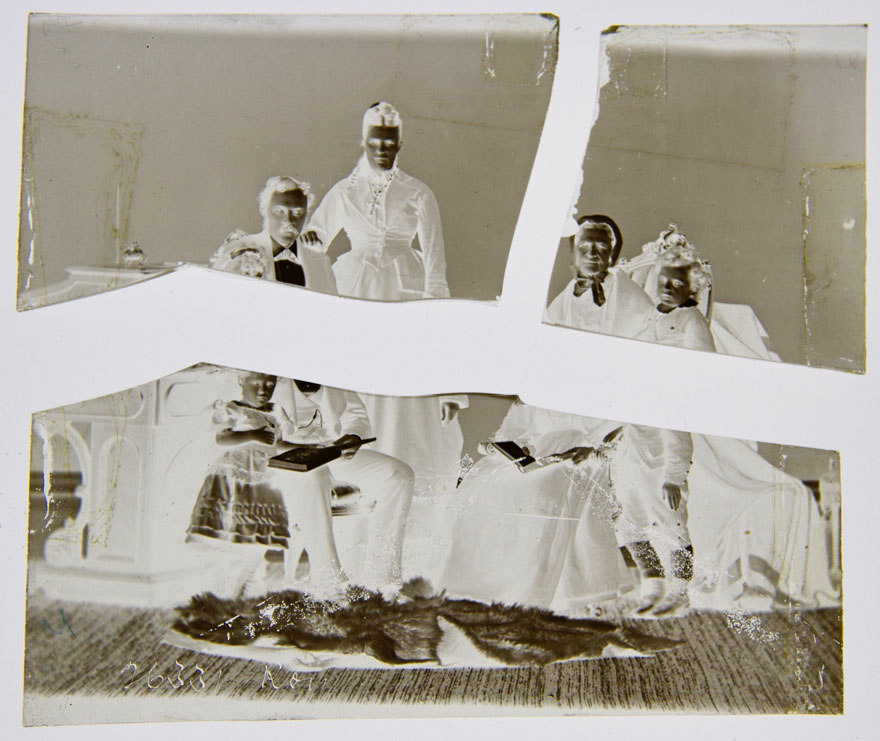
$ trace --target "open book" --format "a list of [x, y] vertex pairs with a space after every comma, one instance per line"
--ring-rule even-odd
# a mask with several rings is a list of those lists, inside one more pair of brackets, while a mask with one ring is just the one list
[[269, 459], [268, 463], [269, 467], [300, 472], [305, 472], [313, 470], [340, 457], [344, 450], [363, 445], [375, 441], [377, 438], [365, 438], [347, 444], [335, 445], [298, 444], [291, 449]]
[[[574, 450], [562, 452], [538, 458], [534, 457], [525, 451], [520, 445], [513, 441], [489, 441], [484, 445], [487, 451], [497, 451], [515, 463], [521, 472], [526, 473], [569, 459], [574, 456]], [[608, 433], [594, 450], [593, 454], [602, 457], [607, 456], [609, 452], [615, 448], [623, 428], [621, 426]]]

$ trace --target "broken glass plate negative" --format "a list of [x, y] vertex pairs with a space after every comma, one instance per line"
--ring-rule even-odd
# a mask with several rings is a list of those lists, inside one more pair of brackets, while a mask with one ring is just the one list
[[506, 260], [548, 106], [557, 57], [558, 21], [553, 15], [504, 15], [492, 16], [91, 16], [31, 15], [29, 25], [20, 224], [18, 309], [28, 309], [109, 290], [167, 273], [184, 264], [200, 265], [353, 297], [391, 301], [450, 297], [493, 300], [500, 294]]
[[[572, 217], [560, 244], [549, 288], [547, 323], [688, 348], [858, 372], [865, 372], [865, 286], [866, 202], [865, 181], [866, 27], [632, 27], [612, 27], [602, 35], [598, 107], [583, 167], [583, 181], [573, 199]], [[590, 244], [609, 244], [608, 254], [589, 257]], [[670, 295], [667, 288], [677, 282], [679, 291]]]
[[[842, 713], [840, 511], [839, 456], [834, 452], [664, 430], [539, 408], [514, 398], [481, 394], [403, 397], [369, 395], [203, 363], [126, 391], [33, 414], [25, 679], [25, 722], [36, 725], [159, 719], [142, 710], [147, 698], [164, 698], [161, 720], [413, 714], [414, 703], [426, 715], [617, 712]], [[266, 462], [289, 444], [351, 445], [374, 436], [376, 441], [306, 472], [274, 469]]]

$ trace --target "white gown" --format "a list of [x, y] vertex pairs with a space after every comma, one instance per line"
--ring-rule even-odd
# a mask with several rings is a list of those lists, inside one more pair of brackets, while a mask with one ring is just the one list
[[[446, 274], [445, 251], [437, 201], [428, 186], [396, 167], [386, 173], [375, 173], [362, 156], [352, 173], [330, 189], [310, 219], [307, 229], [315, 231], [326, 249], [340, 230], [345, 230], [352, 249], [338, 258], [333, 267], [339, 294], [361, 298], [395, 301], [419, 298], [449, 298]], [[451, 493], [458, 480], [463, 439], [459, 421], [441, 422], [440, 411], [443, 402], [452, 401], [462, 408], [467, 406], [467, 396], [395, 397], [361, 394], [377, 439], [372, 448], [408, 463], [416, 475], [416, 494]], [[412, 245], [417, 235], [420, 251]]]
[[[448, 298], [449, 292], [446, 277], [445, 251], [438, 205], [430, 187], [396, 167], [384, 173], [375, 172], [362, 156], [352, 173], [331, 187], [311, 217], [306, 228], [317, 234], [326, 250], [340, 230], [345, 230], [352, 249], [340, 256], [333, 266], [339, 294], [361, 298], [395, 301], [423, 298]], [[412, 245], [418, 236], [420, 251]]]
[[[452, 595], [481, 600], [549, 607], [565, 596], [560, 586], [573, 538], [583, 542], [590, 552], [590, 571], [579, 574], [573, 588], [594, 602], [614, 595], [630, 578], [614, 538], [611, 521], [615, 508], [608, 486], [608, 464], [591, 460], [579, 467], [565, 461], [525, 473], [498, 452], [479, 459], [450, 502], [442, 540], [447, 544], [437, 585]], [[576, 446], [595, 446], [615, 427], [615, 423], [532, 407], [515, 402], [493, 439], [515, 441], [539, 457], [560, 453]]]
[[[704, 346], [676, 345], [693, 349], [714, 350], [720, 353], [780, 362], [780, 356], [772, 350], [770, 340], [766, 331], [751, 306], [739, 304], [720, 303], [710, 299], [708, 295], [703, 298], [701, 309], [708, 313], [708, 304], [712, 305], [709, 329], [713, 342], [711, 348]], [[652, 243], [643, 246], [643, 254], [622, 263], [621, 270], [629, 274], [634, 282], [646, 291], [655, 305], [657, 300], [656, 289], [660, 269], [658, 261], [659, 253]], [[673, 344], [658, 338], [653, 340], [666, 344]], [[647, 336], [638, 338], [650, 340]]]
[[441, 403], [451, 400], [462, 408], [468, 405], [467, 396], [459, 395], [449, 396], [401, 397], [361, 394], [377, 440], [369, 447], [410, 464], [416, 478], [415, 489], [418, 496], [435, 496], [449, 494], [455, 490], [460, 475], [463, 434], [458, 419], [445, 423], [440, 418]]
[[829, 549], [826, 541], [825, 522], [811, 491], [802, 482], [772, 465], [746, 441], [694, 434], [694, 461], [689, 477], [688, 525], [694, 550], [695, 575], [690, 597], [696, 607], [767, 609], [777, 600], [784, 601], [788, 598], [805, 606], [818, 607], [840, 605], [840, 591], [831, 582]]
[[[696, 606], [724, 609], [740, 606], [746, 609], [767, 609], [776, 601], [790, 599], [808, 606], [839, 605], [840, 593], [831, 580], [824, 519], [810, 489], [799, 480], [772, 465], [757, 452], [753, 443], [741, 440], [693, 434], [693, 463], [689, 474], [688, 527], [694, 550], [695, 574], [690, 597]], [[657, 310], [638, 338], [695, 350], [714, 350], [713, 337], [703, 314], [695, 307], [677, 309], [665, 315]]]

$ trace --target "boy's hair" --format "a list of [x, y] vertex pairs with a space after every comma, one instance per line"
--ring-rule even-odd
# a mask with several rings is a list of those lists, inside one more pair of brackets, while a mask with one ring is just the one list
[[591, 227], [605, 231], [609, 237], [609, 242], [612, 248], [612, 252], [609, 265], [615, 265], [620, 255], [623, 244], [623, 239], [621, 230], [614, 220], [607, 216], [599, 214], [595, 215], [585, 215], [578, 218], [577, 221], [578, 227], [574, 234], [569, 237], [571, 247], [574, 247], [577, 237], [583, 230]]
[[257, 197], [260, 213], [264, 220], [267, 216], [269, 204], [272, 196], [277, 193], [284, 193], [296, 191], [302, 192], [307, 201], [307, 216], [311, 212], [314, 199], [314, 195], [311, 192], [311, 185], [306, 181], [300, 180], [292, 176], [282, 175], [275, 175], [268, 178], [263, 188]]

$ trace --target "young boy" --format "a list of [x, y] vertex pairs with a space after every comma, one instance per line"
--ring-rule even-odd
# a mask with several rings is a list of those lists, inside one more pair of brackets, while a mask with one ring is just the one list
[[627, 424], [612, 464], [613, 488], [620, 510], [615, 519], [614, 525], [619, 544], [626, 547], [635, 561], [641, 577], [640, 601], [635, 610], [639, 614], [650, 613], [655, 616], [669, 616], [685, 608], [688, 602], [688, 585], [693, 576], [693, 552], [687, 527], [687, 479], [693, 452], [693, 443], [689, 433]]

